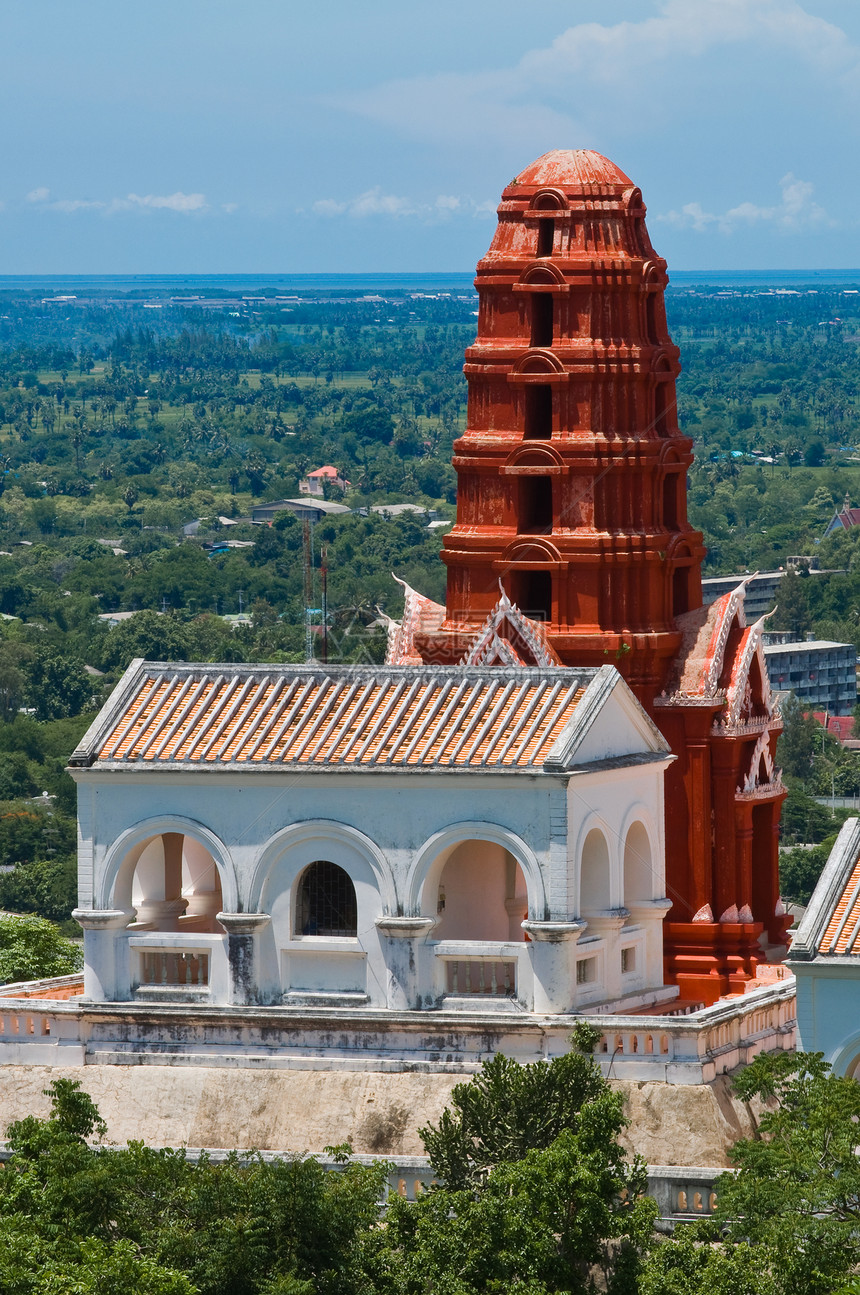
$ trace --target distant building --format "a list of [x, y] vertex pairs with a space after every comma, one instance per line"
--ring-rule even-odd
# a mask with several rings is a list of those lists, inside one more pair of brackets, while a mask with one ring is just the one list
[[757, 572], [752, 575], [728, 575], [702, 579], [702, 591], [703, 603], [707, 606], [737, 587], [743, 581], [745, 585], [745, 614], [751, 622], [773, 609], [778, 600], [779, 584], [789, 570], [805, 568], [810, 577], [835, 574], [834, 569], [822, 570], [816, 566], [817, 559], [805, 556], [787, 557], [785, 568], [773, 571]]
[[785, 641], [789, 636], [777, 633], [765, 634], [764, 652], [772, 687], [778, 691], [791, 691], [812, 707], [825, 710], [835, 715], [849, 715], [857, 704], [856, 650], [853, 644], [838, 643], [825, 640]]
[[812, 712], [813, 718], [832, 736], [842, 745], [856, 749], [860, 744], [855, 738], [853, 716], [841, 716], [831, 715], [827, 712], [817, 710]]
[[850, 495], [846, 494], [841, 511], [834, 514], [825, 531], [823, 538], [827, 538], [835, 532], [841, 529], [848, 530], [860, 524], [860, 508], [852, 508], [850, 504]]
[[708, 606], [724, 595], [736, 589], [741, 582], [745, 581], [745, 593], [744, 608], [747, 619], [751, 622], [756, 620], [763, 614], [772, 609], [776, 600], [779, 583], [786, 574], [784, 570], [757, 573], [749, 577], [734, 575], [706, 578], [702, 580], [702, 594], [704, 606]]
[[314, 496], [322, 498], [324, 494], [324, 484], [327, 482], [342, 491], [348, 489], [351, 483], [340, 475], [337, 469], [331, 465], [325, 465], [309, 473], [299, 483], [299, 489], [301, 494]]
[[[112, 629], [138, 615], [142, 609], [134, 609], [136, 610], [117, 611], [107, 612], [98, 614], [98, 618], [106, 624]], [[162, 611], [157, 611], [156, 615], [162, 615]]]
[[320, 521], [326, 516], [350, 513], [351, 509], [344, 505], [317, 499], [312, 500], [305, 499], [278, 500], [254, 505], [251, 520], [256, 523], [271, 523], [280, 512], [289, 511], [302, 520], [306, 519], [316, 522]]

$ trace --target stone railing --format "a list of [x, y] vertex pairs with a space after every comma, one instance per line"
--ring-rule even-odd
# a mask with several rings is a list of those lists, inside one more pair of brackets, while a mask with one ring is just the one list
[[0, 1000], [0, 1064], [65, 1065], [83, 1065], [85, 1061], [84, 1033], [81, 1028], [80, 1008], [75, 1002], [49, 1001], [32, 997], [14, 999], [3, 996]]
[[760, 1051], [787, 1050], [794, 1048], [796, 1035], [795, 984], [792, 976], [733, 999], [726, 1000], [682, 1017], [608, 1017], [592, 1018], [603, 1034], [595, 1054], [606, 1076], [635, 1080], [664, 1078], [671, 1083], [703, 1083], [752, 1060]]
[[[719, 1176], [732, 1171], [714, 1167], [648, 1165], [647, 1170], [647, 1194], [655, 1198], [658, 1208], [657, 1229], [670, 1232], [675, 1224], [707, 1216], [716, 1210], [718, 1196], [716, 1187]], [[427, 1157], [415, 1155], [352, 1155], [345, 1161], [321, 1154], [317, 1155], [311, 1153], [299, 1158], [316, 1160], [329, 1172], [342, 1172], [351, 1163], [366, 1166], [383, 1162], [388, 1166], [387, 1183], [380, 1203], [383, 1207], [390, 1192], [413, 1202], [438, 1182]], [[209, 1164], [224, 1164], [235, 1155], [234, 1151], [221, 1148], [204, 1148], [184, 1147], [187, 1159], [195, 1163], [204, 1157]], [[271, 1163], [294, 1158], [287, 1152], [269, 1150], [238, 1153]], [[0, 1141], [0, 1166], [9, 1161], [13, 1154], [7, 1143]]]
[[34, 982], [15, 982], [0, 986], [0, 999], [7, 997], [33, 999], [42, 999], [50, 1001], [65, 1001], [81, 996], [84, 991], [83, 972], [45, 979]]
[[699, 1085], [750, 1061], [761, 1051], [790, 1050], [795, 1044], [795, 980], [793, 976], [684, 1016], [555, 1016], [494, 1011], [490, 992], [452, 1010], [401, 1012], [355, 1008], [213, 1006], [198, 1001], [105, 1003], [51, 1001], [26, 996], [37, 985], [16, 987], [21, 997], [0, 997], [0, 1064], [164, 1064], [319, 1070], [329, 1069], [474, 1073], [487, 1058], [500, 1051], [524, 1063], [569, 1052], [571, 1028], [585, 1018], [602, 1032], [595, 1057], [608, 1079]]

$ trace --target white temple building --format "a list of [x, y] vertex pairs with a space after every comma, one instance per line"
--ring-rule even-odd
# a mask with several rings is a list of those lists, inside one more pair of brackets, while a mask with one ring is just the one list
[[508, 640], [490, 635], [476, 654], [486, 665], [352, 667], [132, 664], [69, 762], [79, 792], [79, 921], [85, 932], [85, 999], [91, 1002], [279, 1007], [396, 1012], [465, 1011], [562, 1014], [593, 1008], [627, 1010], [666, 1001], [678, 992], [662, 986], [662, 919], [669, 905], [665, 896], [663, 774], [673, 755], [613, 665], [580, 670], [522, 663], [522, 648], [509, 665], [498, 662]]

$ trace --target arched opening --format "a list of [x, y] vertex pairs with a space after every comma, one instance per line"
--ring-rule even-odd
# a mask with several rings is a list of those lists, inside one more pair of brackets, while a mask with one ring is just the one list
[[135, 929], [145, 928], [162, 931], [186, 931], [214, 933], [221, 930], [216, 921], [216, 915], [223, 907], [221, 880], [216, 862], [209, 850], [193, 837], [179, 832], [166, 832], [142, 842], [134, 851], [137, 856], [131, 883], [131, 902], [136, 912]]
[[664, 529], [675, 532], [678, 528], [678, 473], [671, 473], [664, 477], [662, 488], [662, 520]]
[[751, 663], [748, 678], [748, 685], [744, 718], [762, 718], [768, 715], [768, 709], [764, 699], [764, 683], [759, 659], [756, 654]]
[[667, 394], [668, 388], [668, 383], [664, 381], [658, 381], [655, 388], [655, 410], [654, 425], [657, 436], [664, 437], [669, 436], [669, 403]]
[[653, 888], [652, 876], [653, 866], [650, 842], [647, 831], [642, 823], [637, 821], [630, 827], [625, 841], [623, 866], [624, 872], [624, 906], [645, 902], [651, 899]]
[[519, 480], [518, 532], [528, 534], [551, 534], [553, 527], [553, 509], [552, 478], [548, 476], [523, 476]]
[[531, 346], [536, 347], [548, 347], [552, 345], [554, 330], [554, 305], [552, 292], [541, 292], [531, 293], [532, 310], [531, 315]]
[[552, 620], [552, 572], [540, 570], [521, 570], [512, 572], [511, 581], [511, 598], [525, 615], [531, 619], [548, 622]]
[[525, 404], [524, 439], [550, 439], [552, 435], [552, 387], [547, 384], [530, 384], [525, 387]]
[[523, 941], [525, 937], [521, 925], [528, 912], [527, 887], [522, 869], [513, 854], [497, 842], [474, 839], [461, 842], [448, 848], [438, 884], [436, 909], [437, 925], [433, 932], [433, 939], [499, 942]]
[[355, 888], [347, 872], [338, 865], [326, 860], [319, 860], [310, 864], [301, 875], [297, 891], [295, 918], [295, 936], [357, 937], [357, 904]]
[[551, 218], [542, 218], [538, 222], [537, 257], [550, 257], [553, 251], [555, 228], [555, 220]]
[[672, 579], [672, 610], [675, 617], [686, 613], [689, 609], [689, 575], [687, 567], [675, 567]]
[[598, 828], [593, 828], [587, 835], [582, 849], [580, 869], [580, 911], [583, 916], [608, 910], [611, 904], [610, 887], [610, 862], [607, 841], [602, 831]]
[[648, 292], [645, 299], [646, 305], [646, 322], [647, 340], [653, 344], [658, 344], [661, 340], [658, 333], [657, 296], [656, 292]]

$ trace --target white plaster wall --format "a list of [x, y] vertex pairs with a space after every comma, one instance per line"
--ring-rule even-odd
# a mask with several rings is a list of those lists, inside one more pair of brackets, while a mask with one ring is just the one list
[[[219, 868], [224, 912], [268, 912], [272, 921], [254, 934], [256, 979], [261, 1002], [275, 1002], [290, 994], [362, 994], [372, 1007], [430, 1005], [439, 978], [434, 950], [438, 940], [521, 940], [519, 901], [532, 920], [568, 922], [580, 914], [579, 878], [582, 844], [590, 828], [599, 827], [607, 839], [609, 908], [620, 909], [624, 901], [624, 841], [631, 822], [643, 822], [653, 853], [652, 897], [664, 895], [661, 764], [566, 775], [378, 772], [371, 774], [337, 771], [303, 774], [219, 771], [79, 770], [80, 907], [92, 910], [128, 907], [134, 861], [146, 840], [168, 830], [185, 834], [187, 872], [200, 872], [210, 857]], [[342, 866], [356, 885], [358, 940], [329, 947], [296, 935], [294, 925], [296, 885], [303, 868], [320, 858]], [[125, 932], [87, 931], [87, 958], [102, 960], [89, 979], [104, 996], [129, 997], [132, 960], [124, 950]], [[522, 952], [532, 972], [519, 978], [522, 986], [543, 983], [551, 1001], [574, 1001], [572, 957], [534, 943]], [[375, 922], [384, 914], [437, 916], [438, 883], [445, 868], [446, 914], [433, 935], [407, 941], [380, 932]], [[582, 998], [595, 1002], [620, 989], [620, 948], [616, 931], [599, 939], [600, 984], [583, 987]], [[506, 854], [518, 864], [516, 924], [506, 904], [503, 877]], [[649, 985], [663, 983], [652, 975], [649, 956], [642, 971]], [[611, 723], [607, 742], [622, 742]], [[625, 719], [627, 750], [631, 748], [629, 720]]]
[[[356, 835], [353, 844], [373, 868], [381, 898], [387, 911], [412, 910], [422, 880], [413, 867], [429, 870], [440, 851], [422, 854], [430, 839], [459, 823], [484, 822], [524, 842], [546, 880], [527, 874], [531, 916], [541, 919], [552, 914], [542, 911], [546, 906], [566, 917], [565, 876], [553, 877], [550, 865], [550, 821], [552, 808], [564, 810], [564, 777], [441, 775], [435, 776], [326, 774], [283, 777], [260, 775], [161, 773], [137, 771], [113, 775], [103, 773], [77, 774], [93, 780], [82, 800], [80, 826], [85, 845], [91, 843], [94, 873], [92, 887], [82, 875], [81, 907], [108, 908], [114, 901], [113, 886], [119, 864], [137, 836], [169, 830], [182, 831], [204, 841], [221, 864], [225, 904], [256, 912], [269, 870], [277, 863], [279, 833], [308, 821], [347, 825]], [[197, 830], [204, 827], [217, 840], [211, 844]], [[551, 898], [561, 881], [560, 906]], [[542, 883], [551, 894], [543, 896]]]
[[569, 850], [567, 875], [570, 886], [568, 901], [570, 914], [581, 914], [580, 871], [583, 849], [590, 830], [599, 828], [606, 840], [609, 859], [609, 908], [621, 908], [624, 904], [624, 852], [628, 832], [634, 823], [641, 822], [651, 845], [650, 900], [665, 896], [665, 850], [663, 816], [663, 768], [656, 765], [643, 765], [630, 768], [596, 771], [571, 777], [568, 788]]
[[791, 968], [796, 976], [798, 1039], [798, 1050], [822, 1052], [837, 1074], [850, 1074], [860, 1058], [860, 959], [847, 958], [837, 961], [792, 962]]

